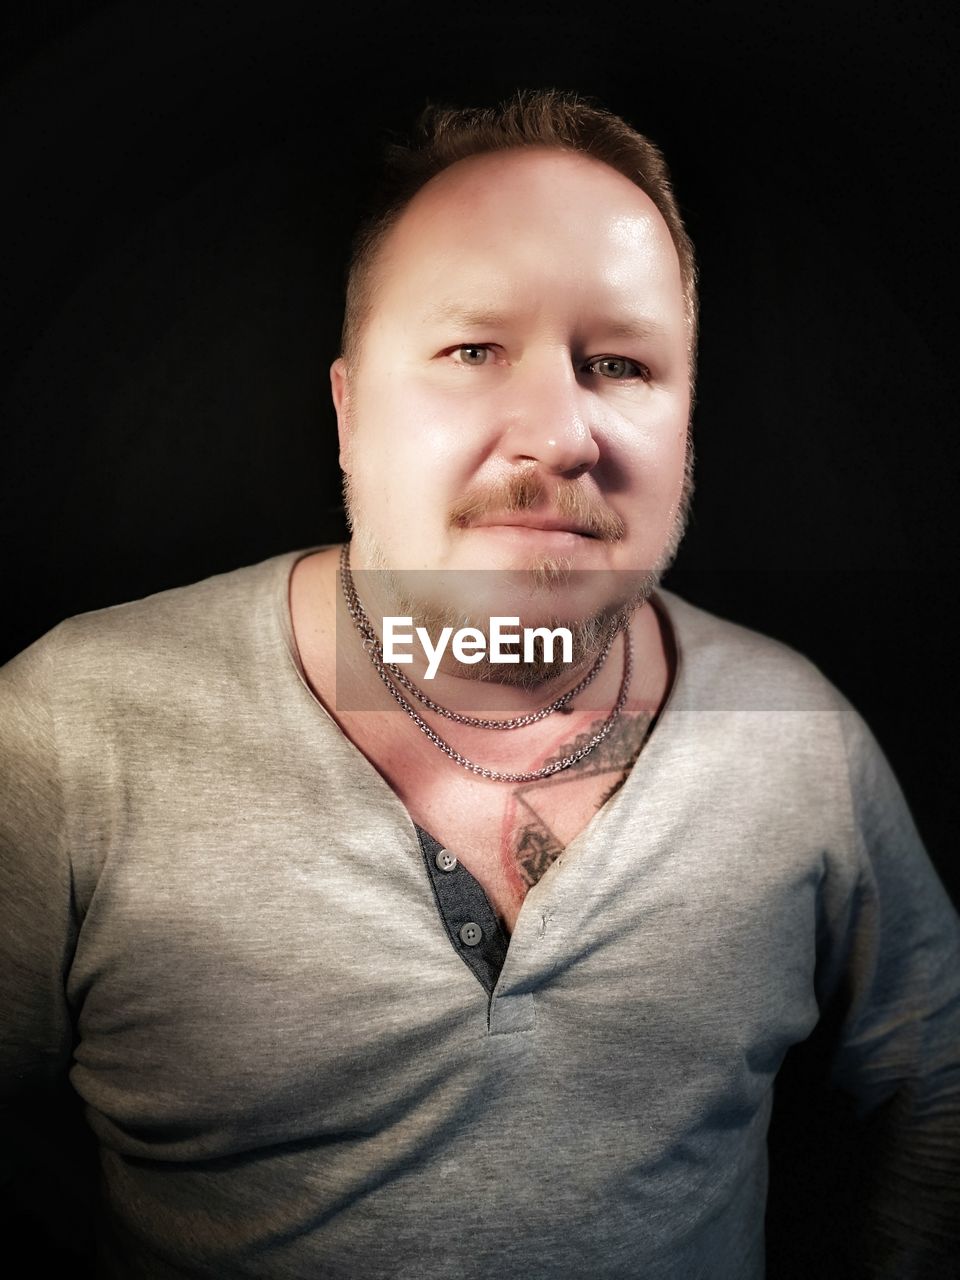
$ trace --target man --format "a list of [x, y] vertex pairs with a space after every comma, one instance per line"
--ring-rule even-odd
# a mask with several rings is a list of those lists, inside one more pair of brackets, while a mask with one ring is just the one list
[[[681, 537], [689, 492], [696, 302], [694, 262], [658, 151], [614, 116], [556, 94], [535, 94], [490, 113], [434, 113], [418, 148], [397, 159], [396, 185], [357, 243], [348, 290], [343, 352], [331, 370], [352, 539], [347, 547], [310, 548], [131, 604], [67, 620], [3, 669], [0, 738], [13, 782], [1, 829], [7, 889], [4, 1097], [69, 1075], [102, 1152], [102, 1273], [158, 1277], [762, 1277], [766, 1139], [774, 1078], [789, 1048], [827, 1029], [832, 1080], [864, 1114], [890, 1116], [888, 1147], [870, 1198], [870, 1275], [949, 1274], [956, 1188], [960, 978], [957, 920], [919, 842], [896, 783], [862, 720], [802, 657], [655, 589]], [[544, 639], [493, 656], [494, 618], [570, 632], [569, 661], [552, 661]]]

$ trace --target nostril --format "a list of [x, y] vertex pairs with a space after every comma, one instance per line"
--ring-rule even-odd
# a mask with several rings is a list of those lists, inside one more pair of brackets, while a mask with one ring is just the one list
[[588, 472], [591, 468], [592, 464], [588, 462], [583, 462], [571, 468], [566, 474], [575, 479]]

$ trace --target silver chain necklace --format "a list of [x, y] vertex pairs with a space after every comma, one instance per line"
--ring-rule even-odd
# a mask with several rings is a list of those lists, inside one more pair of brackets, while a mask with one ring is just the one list
[[341, 547], [339, 574], [347, 609], [362, 639], [362, 645], [390, 694], [438, 749], [463, 768], [489, 780], [517, 783], [535, 781], [565, 769], [581, 760], [607, 737], [619, 717], [626, 702], [632, 673], [632, 652], [628, 625], [621, 625], [624, 637], [624, 671], [617, 703], [599, 731], [577, 750], [534, 771], [523, 773], [510, 773], [489, 769], [467, 759], [436, 734], [400, 692], [391, 676], [437, 713], [462, 724], [493, 729], [511, 729], [535, 722], [561, 708], [594, 679], [607, 656], [617, 633], [611, 636], [590, 672], [580, 683], [547, 707], [528, 715], [507, 720], [485, 720], [460, 715], [433, 702], [393, 665], [384, 663], [380, 642], [360, 602], [349, 566], [349, 543]]
[[616, 632], [609, 638], [590, 671], [578, 684], [546, 707], [535, 712], [505, 720], [485, 719], [460, 715], [434, 702], [394, 665], [385, 663], [380, 642], [374, 629], [361, 605], [349, 565], [349, 546], [345, 543], [341, 550], [340, 561], [341, 580], [348, 610], [363, 639], [363, 648], [376, 659], [376, 664], [389, 672], [393, 680], [405, 687], [411, 694], [436, 714], [473, 727], [502, 730], [509, 730], [526, 726], [548, 716], [561, 709], [591, 683], [605, 662], [616, 636]]

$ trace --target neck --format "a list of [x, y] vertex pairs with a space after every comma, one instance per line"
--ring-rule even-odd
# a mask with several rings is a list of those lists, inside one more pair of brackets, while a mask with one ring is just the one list
[[[406, 699], [413, 698], [422, 711], [424, 702], [405, 683], [410, 681], [429, 700], [454, 714], [496, 719], [529, 716], [572, 692], [578, 710], [607, 707], [619, 692], [623, 666], [624, 644], [615, 644], [618, 633], [628, 626], [637, 606], [632, 602], [609, 606], [590, 619], [570, 624], [548, 649], [542, 636], [527, 636], [519, 623], [505, 623], [498, 630], [485, 620], [470, 628], [468, 617], [446, 608], [399, 597], [392, 574], [362, 575], [363, 600], [348, 567], [341, 578], [340, 596], [344, 626], [340, 634], [343, 658], [351, 652], [361, 660], [350, 664], [362, 682], [365, 668], [377, 682], [391, 680]], [[611, 648], [621, 660], [606, 663]], [[561, 709], [573, 709], [569, 702]]]
[[[434, 702], [455, 713], [499, 718], [526, 715], [536, 711], [576, 689], [595, 670], [593, 681], [576, 696], [577, 707], [593, 704], [600, 706], [609, 699], [604, 692], [603, 674], [618, 669], [617, 655], [622, 653], [622, 645], [613, 642], [585, 654], [579, 662], [551, 664], [552, 670], [526, 674], [521, 683], [517, 673], [525, 664], [494, 663], [488, 658], [478, 664], [467, 667], [447, 654], [439, 664], [420, 660], [397, 668]], [[600, 694], [592, 687], [599, 684]]]

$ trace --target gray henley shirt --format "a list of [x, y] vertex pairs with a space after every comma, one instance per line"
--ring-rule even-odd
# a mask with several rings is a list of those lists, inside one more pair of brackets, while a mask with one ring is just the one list
[[878, 1205], [878, 1229], [900, 1239], [921, 1220], [928, 1250], [948, 1249], [945, 1203], [956, 1192], [960, 1065], [960, 945], [957, 918], [921, 845], [894, 777], [863, 721], [811, 664], [786, 647], [659, 592], [675, 635], [679, 667], [666, 706], [628, 778], [530, 891], [508, 940], [474, 877], [447, 857], [311, 693], [296, 655], [287, 600], [290, 569], [305, 549], [135, 602], [67, 619], [0, 670], [0, 753], [7, 776], [1, 814], [0, 1079], [6, 1104], [67, 1072], [101, 1148], [106, 1276], [464, 1280], [761, 1280], [771, 1085], [787, 1050], [808, 1037], [828, 1007], [837, 1021], [831, 1077], [864, 1115], [896, 1098], [900, 1125]]

